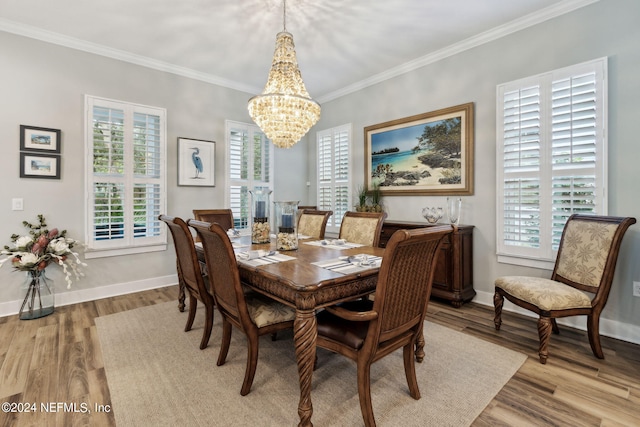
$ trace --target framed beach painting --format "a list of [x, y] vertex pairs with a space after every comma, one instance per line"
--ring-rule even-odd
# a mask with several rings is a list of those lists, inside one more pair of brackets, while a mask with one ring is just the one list
[[20, 125], [20, 151], [32, 151], [54, 153], [61, 153], [61, 148], [60, 139], [61, 131], [58, 129], [45, 128], [25, 125]]
[[60, 155], [53, 155], [36, 153], [20, 152], [20, 178], [27, 178], [60, 179]]
[[215, 141], [210, 141], [200, 140], [178, 137], [178, 186], [215, 186]]
[[474, 103], [468, 103], [435, 111], [365, 127], [364, 131], [365, 143], [365, 184], [367, 189], [371, 190], [378, 186], [384, 196], [413, 194], [418, 195], [473, 195], [474, 163]]

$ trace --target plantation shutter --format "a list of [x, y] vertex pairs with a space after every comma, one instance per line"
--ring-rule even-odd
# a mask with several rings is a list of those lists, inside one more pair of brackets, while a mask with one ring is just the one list
[[606, 109], [606, 58], [498, 86], [498, 165], [498, 205], [497, 244], [499, 261], [532, 266], [552, 267], [566, 219], [574, 213], [606, 214]]
[[590, 72], [585, 74], [566, 77], [552, 82], [552, 127], [551, 131], [552, 159], [552, 217], [553, 249], [557, 250], [564, 225], [571, 213], [597, 213], [598, 194], [605, 190], [598, 178], [598, 141], [603, 135], [598, 131], [599, 119], [596, 72]]
[[540, 87], [536, 85], [506, 92], [503, 97], [503, 136], [504, 140], [503, 159], [504, 170], [502, 219], [504, 226], [503, 241], [505, 245], [534, 248], [539, 247], [540, 233], [540, 125]]
[[234, 217], [234, 229], [245, 229], [249, 227], [250, 217], [250, 196], [249, 191], [255, 189], [266, 189], [273, 190], [272, 174], [273, 166], [273, 146], [258, 126], [227, 121], [228, 157], [229, 182], [228, 197], [228, 203]]
[[[166, 232], [157, 217], [164, 212], [166, 204], [165, 193], [165, 155], [166, 149], [165, 132], [166, 110], [87, 96], [87, 157], [89, 166], [87, 170], [87, 218], [86, 241], [89, 249], [88, 258], [94, 257], [162, 249], [166, 244]], [[124, 250], [124, 252], [91, 254], [95, 251]]]
[[349, 154], [350, 148], [351, 128], [349, 124], [316, 133], [317, 134], [318, 174], [318, 196], [317, 205], [320, 210], [332, 210], [333, 214], [329, 219], [327, 226], [327, 231], [338, 232], [343, 216], [349, 209], [350, 203], [351, 171]]

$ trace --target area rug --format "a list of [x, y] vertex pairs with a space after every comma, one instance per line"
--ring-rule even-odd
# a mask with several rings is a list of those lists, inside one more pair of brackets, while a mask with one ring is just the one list
[[[250, 394], [244, 397], [240, 395], [247, 354], [245, 336], [235, 330], [226, 365], [216, 367], [221, 335], [220, 315], [216, 312], [214, 327], [209, 346], [203, 350], [199, 349], [204, 323], [204, 308], [199, 308], [192, 332], [182, 331], [188, 314], [178, 312], [176, 301], [136, 309], [95, 319], [116, 423], [120, 427], [149, 425], [158, 426], [296, 426], [299, 420], [297, 412], [299, 389], [292, 333], [288, 331], [279, 333], [275, 342], [269, 336], [261, 337], [258, 367]], [[416, 367], [422, 399], [415, 400], [409, 396], [403, 366], [402, 351], [397, 351], [373, 365], [371, 387], [374, 412], [378, 426], [469, 426], [524, 362], [527, 356], [431, 322], [425, 322], [426, 359]], [[313, 412], [312, 421], [315, 426], [363, 426], [358, 397], [355, 364], [346, 358], [320, 349], [318, 353], [318, 366], [314, 372], [312, 394]]]

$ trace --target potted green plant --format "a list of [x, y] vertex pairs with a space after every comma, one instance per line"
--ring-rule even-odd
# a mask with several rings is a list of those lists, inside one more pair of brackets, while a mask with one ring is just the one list
[[366, 202], [367, 200], [367, 191], [365, 186], [360, 184], [357, 188], [357, 193], [358, 203], [355, 207], [356, 211], [359, 212], [366, 212], [367, 210]]

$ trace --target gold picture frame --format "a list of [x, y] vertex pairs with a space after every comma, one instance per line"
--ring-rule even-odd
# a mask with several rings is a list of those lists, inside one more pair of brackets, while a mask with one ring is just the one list
[[474, 103], [467, 103], [370, 126], [364, 128], [365, 148], [365, 188], [370, 191], [378, 186], [383, 196], [404, 195], [472, 195], [474, 190]]

